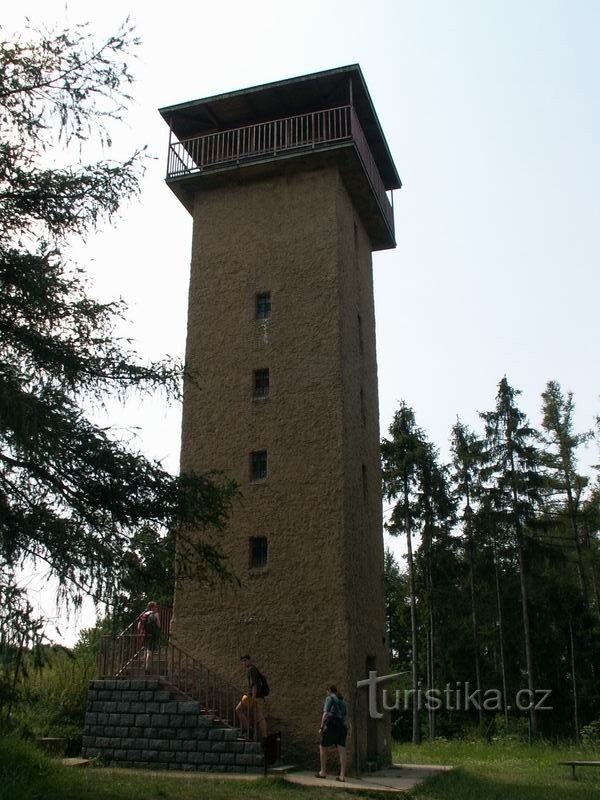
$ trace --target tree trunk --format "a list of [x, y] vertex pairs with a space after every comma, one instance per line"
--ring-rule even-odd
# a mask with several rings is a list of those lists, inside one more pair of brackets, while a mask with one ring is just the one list
[[577, 520], [577, 516], [569, 474], [564, 456], [562, 460], [566, 486], [568, 510], [572, 535], [575, 547], [579, 583], [586, 607], [589, 607], [589, 598], [583, 560]]
[[497, 555], [497, 548], [495, 538], [493, 540], [493, 556], [495, 576], [498, 622], [500, 661], [502, 683], [504, 716], [507, 729], [509, 724], [508, 707], [508, 699], [506, 673], [503, 639], [504, 639], [503, 628], [503, 621], [501, 597], [500, 584], [500, 579]]
[[573, 703], [574, 721], [575, 739], [579, 740], [579, 729], [578, 706], [576, 671], [575, 659], [574, 640], [572, 622], [570, 619], [569, 621], [570, 646], [571, 654], [572, 687], [573, 693]]
[[[431, 548], [432, 539], [430, 531], [425, 531], [425, 538], [426, 564], [426, 588], [428, 607], [427, 654], [427, 677], [428, 689], [435, 690], [434, 645], [434, 624], [433, 601], [433, 584], [432, 571]], [[435, 726], [436, 722], [434, 705], [430, 701], [427, 706], [428, 714], [428, 737], [432, 742], [435, 738]]]
[[474, 581], [473, 546], [471, 534], [469, 533], [467, 538], [468, 544], [469, 577], [471, 606], [472, 628], [474, 651], [474, 659], [477, 695], [479, 705], [478, 712], [480, 728], [483, 724], [483, 713], [481, 688], [480, 667], [477, 618]]
[[[431, 607], [430, 614], [430, 678], [432, 690], [435, 690], [435, 649], [434, 642], [435, 644], [434, 627], [433, 610]], [[436, 735], [436, 710], [430, 700], [430, 707], [429, 711], [430, 715], [430, 739], [433, 741]]]
[[535, 697], [531, 640], [528, 604], [528, 598], [523, 533], [521, 520], [518, 509], [518, 495], [515, 482], [515, 472], [514, 455], [511, 447], [510, 451], [511, 471], [511, 481], [515, 530], [517, 542], [523, 626], [525, 654], [530, 707], [529, 711], [531, 736], [537, 736], [537, 718], [535, 708]]
[[[426, 681], [427, 693], [432, 688], [431, 673], [431, 654], [430, 650], [431, 644], [429, 625], [429, 619], [428, 619], [426, 631]], [[428, 731], [427, 736], [430, 741], [432, 740], [432, 721], [430, 705], [427, 701], [426, 703], [427, 717], [427, 729]], [[425, 697], [429, 697], [428, 693]]]
[[465, 478], [464, 487], [464, 491], [466, 500], [465, 517], [465, 530], [467, 541], [471, 610], [473, 642], [474, 648], [474, 659], [477, 695], [479, 707], [478, 712], [480, 729], [483, 725], [483, 714], [480, 669], [480, 667], [477, 615], [475, 597], [474, 574], [474, 548], [471, 523], [472, 511], [470, 504], [470, 494], [467, 480]]
[[535, 693], [533, 675], [533, 666], [527, 591], [525, 561], [523, 543], [523, 535], [519, 523], [517, 526], [517, 540], [521, 597], [525, 653], [526, 658], [527, 680], [529, 695], [529, 701], [531, 705], [529, 710], [531, 731], [532, 736], [537, 736], [537, 719], [534, 702], [535, 698]]
[[407, 540], [407, 558], [409, 578], [410, 605], [411, 617], [411, 627], [412, 693], [412, 705], [413, 715], [412, 738], [413, 744], [419, 744], [421, 740], [420, 733], [419, 704], [418, 655], [417, 626], [417, 613], [414, 565], [412, 546], [412, 529], [409, 508], [408, 482], [404, 480], [405, 526]]

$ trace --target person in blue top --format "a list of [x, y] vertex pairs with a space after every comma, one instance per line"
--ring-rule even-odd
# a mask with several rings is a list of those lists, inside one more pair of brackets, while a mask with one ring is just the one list
[[320, 737], [320, 770], [315, 776], [319, 778], [327, 778], [327, 749], [331, 747], [337, 747], [340, 761], [340, 773], [336, 780], [345, 781], [347, 761], [346, 745], [347, 731], [347, 706], [341, 694], [334, 685], [328, 687], [319, 733]]

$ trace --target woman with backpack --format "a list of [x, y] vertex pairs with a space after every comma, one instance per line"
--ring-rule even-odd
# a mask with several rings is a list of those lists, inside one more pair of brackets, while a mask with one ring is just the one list
[[336, 780], [345, 782], [347, 759], [346, 746], [347, 730], [347, 705], [342, 696], [333, 684], [328, 688], [323, 711], [321, 726], [319, 730], [320, 738], [320, 770], [315, 776], [319, 778], [327, 778], [327, 748], [332, 747], [337, 747], [340, 763], [340, 773]]
[[142, 638], [142, 646], [145, 652], [144, 665], [146, 675], [150, 670], [150, 665], [154, 654], [160, 647], [160, 639], [161, 633], [159, 617], [159, 608], [156, 602], [152, 601], [147, 604], [147, 609], [138, 617], [138, 633]]

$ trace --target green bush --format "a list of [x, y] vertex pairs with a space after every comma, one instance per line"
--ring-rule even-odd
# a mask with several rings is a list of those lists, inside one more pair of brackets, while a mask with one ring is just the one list
[[600, 720], [595, 720], [582, 728], [580, 735], [582, 744], [591, 749], [596, 750], [600, 748]]
[[77, 648], [73, 653], [61, 650], [49, 654], [45, 664], [39, 668], [30, 670], [23, 682], [20, 700], [14, 712], [14, 717], [23, 730], [30, 732], [36, 736], [54, 736], [75, 739], [82, 736], [89, 681], [95, 676], [95, 660], [91, 652]]
[[504, 715], [499, 714], [494, 717], [493, 724], [490, 729], [489, 740], [494, 743], [501, 743], [505, 744], [514, 743], [526, 743], [529, 739], [529, 724], [527, 717], [510, 717], [507, 725]]

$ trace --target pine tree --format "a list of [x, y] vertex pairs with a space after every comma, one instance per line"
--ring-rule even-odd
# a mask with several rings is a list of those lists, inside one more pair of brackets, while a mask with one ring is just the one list
[[480, 414], [485, 423], [486, 449], [484, 454], [485, 466], [481, 473], [487, 484], [487, 490], [492, 498], [495, 511], [499, 519], [509, 525], [514, 535], [519, 571], [524, 644], [527, 678], [530, 702], [530, 724], [532, 736], [537, 734], [537, 719], [534, 705], [535, 687], [528, 590], [528, 573], [526, 536], [532, 533], [531, 528], [541, 501], [542, 478], [540, 472], [540, 454], [534, 443], [538, 436], [516, 404], [516, 400], [520, 392], [511, 387], [505, 377], [499, 382], [495, 411]]
[[[477, 690], [481, 699], [482, 693], [479, 635], [477, 616], [476, 589], [474, 573], [475, 551], [475, 537], [474, 518], [476, 507], [482, 452], [482, 442], [458, 419], [452, 430], [451, 442], [454, 495], [463, 510], [460, 514], [467, 558], [468, 567], [474, 664]], [[483, 710], [480, 703], [479, 710], [479, 724], [483, 725]]]
[[[449, 492], [447, 470], [439, 464], [439, 456], [435, 446], [427, 442], [423, 448], [418, 467], [420, 488], [417, 508], [421, 531], [421, 548], [424, 558], [425, 593], [427, 613], [427, 687], [431, 690], [436, 689], [436, 667], [437, 649], [436, 645], [435, 570], [437, 556], [436, 545], [442, 544], [444, 539], [448, 537], [454, 520], [454, 504]], [[435, 709], [433, 704], [429, 704], [428, 711], [429, 737], [432, 741], [435, 737]]]
[[406, 537], [411, 627], [412, 724], [412, 740], [415, 745], [421, 742], [419, 707], [419, 662], [416, 575], [412, 541], [419, 513], [418, 498], [420, 475], [419, 467], [425, 451], [425, 438], [423, 432], [416, 424], [413, 410], [402, 401], [389, 429], [390, 438], [381, 440], [382, 460], [383, 494], [388, 501], [397, 500], [393, 509], [390, 520], [386, 526], [392, 535], [399, 535], [403, 533]]
[[552, 503], [551, 512], [556, 516], [561, 517], [564, 508], [574, 548], [579, 585], [586, 604], [590, 604], [579, 522], [579, 502], [582, 491], [587, 484], [587, 479], [577, 473], [577, 448], [590, 439], [592, 433], [588, 432], [577, 434], [573, 433], [573, 416], [574, 410], [573, 395], [569, 392], [565, 398], [558, 381], [549, 381], [542, 395], [543, 405], [543, 416], [542, 425], [545, 435], [541, 438], [545, 446], [544, 461], [547, 471], [547, 482], [552, 495]]

